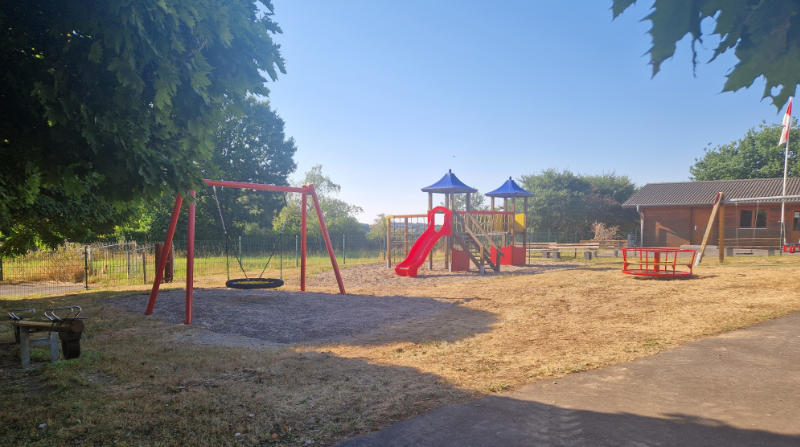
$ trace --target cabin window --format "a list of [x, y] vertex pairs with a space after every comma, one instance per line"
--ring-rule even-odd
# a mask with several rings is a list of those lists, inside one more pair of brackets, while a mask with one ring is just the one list
[[793, 218], [793, 231], [800, 231], [800, 211], [794, 211]]
[[[767, 214], [766, 210], [759, 210], [756, 212], [753, 210], [740, 210], [740, 228], [766, 228], [767, 224]], [[755, 213], [755, 222], [752, 220]]]

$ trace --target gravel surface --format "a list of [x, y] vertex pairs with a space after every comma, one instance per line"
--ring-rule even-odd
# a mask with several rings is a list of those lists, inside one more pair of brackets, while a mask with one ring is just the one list
[[[322, 293], [261, 290], [195, 289], [193, 326], [206, 329], [215, 333], [241, 336], [277, 344], [287, 344], [336, 340], [364, 334], [388, 325], [419, 318], [430, 317], [454, 305], [453, 301], [398, 296], [384, 297], [353, 295], [339, 295]], [[170, 323], [180, 324], [184, 321], [185, 303], [185, 293], [182, 289], [159, 293], [153, 316]], [[113, 299], [109, 302], [131, 312], [141, 312], [146, 308], [147, 296], [140, 295]]]
[[[421, 269], [418, 278], [399, 277], [383, 265], [374, 264], [349, 267], [342, 270], [343, 281], [348, 295], [338, 295], [334, 273], [328, 272], [308, 277], [308, 292], [290, 291], [288, 286], [281, 289], [262, 289], [246, 290], [219, 288], [195, 289], [192, 327], [205, 330], [194, 335], [196, 343], [231, 345], [276, 345], [335, 341], [365, 335], [378, 335], [388, 330], [398, 330], [398, 325], [413, 326], [418, 322], [429, 321], [448, 309], [457, 310], [464, 300], [434, 293], [435, 298], [416, 296], [419, 292], [437, 290], [437, 286], [494, 278], [495, 274], [480, 275], [476, 272], [455, 272]], [[160, 291], [152, 316], [174, 324], [183, 324], [185, 312], [185, 290]], [[540, 263], [521, 267], [503, 267], [502, 275], [517, 275], [536, 274], [551, 270], [575, 268], [574, 264], [558, 263]], [[110, 299], [111, 304], [129, 311], [140, 313], [145, 309], [148, 297], [144, 295]], [[462, 309], [461, 318], [486, 320], [482, 313]]]

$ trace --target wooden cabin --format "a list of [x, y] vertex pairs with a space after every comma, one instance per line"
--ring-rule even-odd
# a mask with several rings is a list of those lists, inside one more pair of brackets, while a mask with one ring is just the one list
[[[724, 214], [725, 246], [737, 248], [779, 248], [781, 244], [781, 199], [763, 199], [763, 197], [781, 196], [783, 178], [764, 179], [722, 180], [648, 184], [628, 199], [622, 206], [626, 208], [635, 208], [639, 213], [641, 221], [641, 245], [648, 247], [676, 247], [701, 244], [712, 210], [717, 192], [723, 192], [723, 201], [719, 211]], [[786, 196], [798, 196], [785, 200], [786, 242], [800, 242], [800, 178], [790, 178], [787, 182]], [[707, 243], [716, 245], [718, 241], [718, 226], [716, 222]]]

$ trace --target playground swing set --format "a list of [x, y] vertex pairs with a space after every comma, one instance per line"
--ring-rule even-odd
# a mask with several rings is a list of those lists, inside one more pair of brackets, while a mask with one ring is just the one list
[[[283, 276], [283, 265], [281, 261], [280, 266], [280, 278], [264, 278], [263, 276], [274, 256], [276, 249], [276, 242], [273, 241], [271, 252], [265, 263], [263, 268], [257, 277], [249, 277], [242, 261], [241, 251], [236, 259], [244, 278], [230, 279], [229, 254], [229, 246], [230, 238], [222, 211], [222, 208], [217, 193], [216, 186], [212, 184], [213, 195], [220, 219], [221, 226], [225, 239], [226, 275], [227, 276], [226, 287], [242, 289], [275, 288], [284, 285]], [[282, 247], [283, 225], [279, 239], [281, 250], [281, 260], [283, 256]]]
[[[307, 204], [309, 195], [316, 211], [323, 238], [337, 282], [340, 294], [346, 294], [343, 282], [331, 241], [315, 189], [313, 185], [305, 185], [298, 187], [203, 179], [204, 183], [213, 188], [218, 187], [224, 187], [286, 193], [301, 193], [300, 266], [300, 291], [305, 291], [306, 285], [307, 233]], [[189, 193], [192, 199], [188, 205], [186, 288], [185, 324], [191, 324], [193, 317], [193, 289], [194, 267], [195, 229], [195, 193], [192, 189]], [[184, 198], [177, 194], [164, 243], [164, 248], [157, 260], [156, 274], [144, 315], [149, 315], [153, 313], [159, 290], [163, 278], [167, 255], [170, 251], [178, 219]], [[245, 279], [229, 280], [229, 287], [240, 288], [265, 288], [276, 282], [275, 279], [262, 278], [263, 270], [259, 278], [248, 278], [245, 272]], [[223, 227], [224, 223], [220, 210], [220, 215]]]

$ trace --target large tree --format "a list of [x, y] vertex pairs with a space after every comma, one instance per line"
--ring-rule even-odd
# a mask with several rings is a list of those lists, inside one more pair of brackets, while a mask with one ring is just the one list
[[[583, 234], [589, 232], [593, 222], [600, 222], [610, 226], [620, 226], [622, 231], [629, 231], [635, 228], [637, 216], [635, 212], [621, 208], [621, 204], [636, 191], [636, 187], [627, 177], [610, 174], [591, 176], [574, 174], [568, 170], [562, 171], [549, 169], [537, 174], [522, 176], [521, 181], [523, 187], [535, 195], [529, 199], [528, 224], [534, 231], [575, 232]], [[518, 205], [517, 210], [523, 209]]]
[[[705, 20], [713, 20], [714, 28], [710, 34], [719, 38], [709, 62], [729, 50], [733, 50], [738, 61], [728, 74], [722, 91], [734, 91], [751, 86], [761, 75], [766, 80], [763, 97], [770, 97], [777, 108], [781, 108], [794, 93], [800, 81], [800, 5], [797, 1], [778, 0], [774, 1], [754, 0], [699, 0], [689, 1], [655, 0], [650, 13], [643, 20], [651, 21], [652, 48], [648, 51], [654, 75], [658, 73], [663, 62], [674, 55], [677, 43], [687, 35], [691, 38], [693, 65], [697, 63], [696, 44], [704, 44], [701, 24]], [[615, 18], [637, 1], [635, 0], [613, 0], [612, 13]]]
[[[33, 220], [41, 213], [36, 204], [39, 197], [58, 202], [65, 196], [103, 210], [137, 198], [157, 198], [163, 191], [184, 192], [199, 185], [201, 171], [213, 153], [216, 132], [224, 110], [245, 109], [248, 95], [268, 95], [265, 82], [284, 70], [283, 61], [270, 35], [281, 31], [271, 18], [271, 1], [233, 0], [112, 0], [77, 2], [25, 1], [3, 1], [0, 10], [0, 80], [0, 233], [9, 233], [11, 221]], [[83, 221], [83, 213], [60, 216], [64, 221]]]
[[[296, 151], [294, 140], [285, 136], [283, 120], [270, 107], [269, 103], [251, 97], [244, 104], [244, 109], [230, 109], [216, 132], [216, 146], [212, 159], [204, 164], [203, 175], [208, 178], [265, 184], [288, 185], [288, 176], [297, 168], [292, 158]], [[254, 236], [271, 234], [273, 217], [287, 204], [283, 193], [227, 188], [212, 188], [202, 184], [197, 194], [196, 236], [198, 240], [219, 240], [224, 237], [220, 220], [220, 211], [231, 239], [241, 235]], [[164, 238], [175, 195], [164, 194], [162, 198], [145, 206], [117, 233], [127, 239]], [[178, 238], [183, 237], [185, 225], [179, 225]]]
[[[769, 126], [762, 122], [757, 128], [753, 128], [747, 131], [743, 138], [726, 144], [706, 148], [703, 157], [696, 159], [694, 165], [690, 167], [691, 177], [696, 180], [742, 179], [751, 178], [774, 178], [783, 176], [784, 156], [785, 145], [778, 145], [782, 126]], [[800, 160], [797, 155], [800, 145], [800, 141], [790, 138], [788, 173], [790, 177], [800, 175]], [[797, 135], [797, 129], [792, 134]]]

